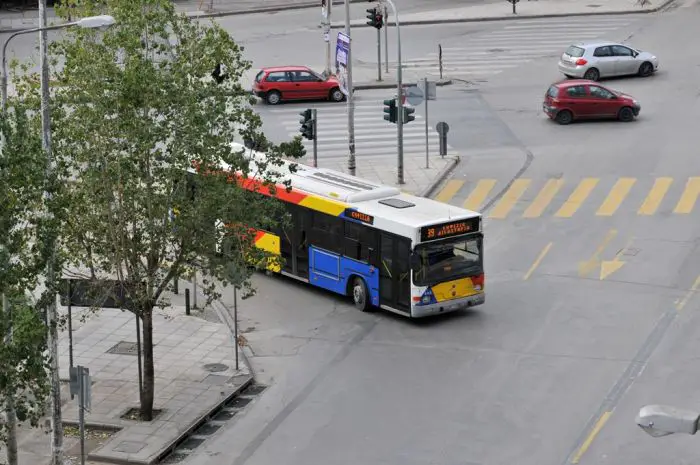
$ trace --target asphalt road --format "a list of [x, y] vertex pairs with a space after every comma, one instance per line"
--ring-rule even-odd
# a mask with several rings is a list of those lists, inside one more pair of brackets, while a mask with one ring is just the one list
[[[450, 141], [467, 159], [439, 195], [452, 204], [475, 203], [472, 194], [482, 180], [496, 180], [479, 203], [486, 213], [488, 303], [472, 311], [414, 323], [385, 314], [359, 315], [335, 299], [326, 300], [327, 310], [302, 310], [307, 298], [316, 305], [327, 296], [289, 283], [262, 277], [267, 295], [255, 315], [268, 318], [272, 329], [265, 336], [250, 332], [251, 345], [265, 347], [255, 359], [273, 386], [237, 423], [206, 444], [192, 464], [425, 464], [627, 464], [690, 463], [700, 453], [700, 444], [692, 437], [650, 438], [633, 423], [637, 410], [646, 403], [664, 403], [691, 408], [700, 405], [697, 387], [700, 376], [693, 347], [700, 334], [698, 322], [698, 228], [693, 177], [697, 174], [698, 52], [689, 46], [700, 10], [692, 6], [655, 17], [636, 18], [606, 35], [658, 54], [663, 69], [652, 78], [608, 80], [605, 84], [636, 96], [642, 103], [642, 114], [635, 123], [595, 122], [562, 127], [545, 120], [539, 108], [549, 82], [559, 79], [550, 53], [474, 83], [444, 91], [446, 105], [455, 134]], [[579, 185], [592, 186], [587, 198], [569, 199]], [[550, 203], [538, 194], [549, 183]], [[283, 301], [293, 295], [296, 302], [285, 307]], [[505, 24], [491, 25], [490, 30], [504, 30]]]
[[[255, 465], [434, 464], [441, 465], [690, 464], [700, 454], [700, 443], [691, 437], [650, 438], [634, 425], [635, 412], [646, 403], [665, 403], [690, 408], [700, 407], [700, 374], [693, 344], [700, 339], [699, 300], [694, 291], [700, 287], [699, 234], [694, 192], [697, 173], [700, 53], [694, 46], [700, 8], [692, 5], [656, 17], [567, 20], [407, 28], [405, 57], [415, 63], [433, 62], [437, 43], [450, 50], [451, 73], [467, 82], [441, 91], [430, 114], [451, 123], [450, 143], [465, 159], [438, 196], [448, 203], [478, 205], [486, 214], [487, 303], [475, 310], [423, 321], [409, 321], [384, 313], [362, 315], [341, 299], [282, 278], [258, 276], [259, 295], [241, 303], [242, 324], [255, 356], [252, 361], [260, 379], [271, 387], [239, 418], [199, 447], [187, 465]], [[633, 123], [595, 122], [562, 127], [547, 121], [541, 114], [541, 101], [549, 82], [559, 79], [554, 59], [573, 28], [592, 38], [604, 35], [656, 53], [661, 58], [661, 72], [647, 79], [618, 79], [605, 84], [636, 96], [642, 103], [641, 117]], [[283, 17], [299, 29], [285, 36], [272, 19], [229, 18], [221, 23], [241, 36], [256, 66], [282, 59], [324, 64], [319, 34], [294, 13]], [[470, 63], [468, 57], [482, 51], [509, 56], [529, 43], [508, 26], [530, 26], [538, 51], [505, 60], [506, 68]], [[355, 44], [363, 42], [367, 60], [372, 60], [372, 36], [358, 31]], [[580, 185], [591, 188], [588, 197], [569, 200]], [[285, 131], [279, 122], [266, 115], [266, 124]], [[551, 202], [538, 195], [547, 184]], [[260, 25], [280, 33], [267, 38]], [[381, 98], [378, 92], [364, 95], [370, 100]], [[463, 34], [474, 40], [464, 45]]]

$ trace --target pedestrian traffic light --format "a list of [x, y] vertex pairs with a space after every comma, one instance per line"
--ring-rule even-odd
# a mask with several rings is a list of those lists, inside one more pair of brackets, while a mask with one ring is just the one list
[[366, 9], [367, 14], [366, 17], [369, 20], [365, 23], [369, 26], [376, 27], [377, 8], [373, 8], [371, 9]]
[[402, 123], [405, 124], [407, 123], [415, 120], [415, 116], [413, 115], [415, 112], [415, 108], [411, 107], [404, 106], [403, 108], [402, 106], [403, 112]]
[[303, 137], [309, 140], [313, 140], [315, 137], [314, 125], [312, 113], [312, 109], [308, 109], [298, 114], [302, 115], [302, 119], [300, 119], [301, 126], [300, 131]]
[[397, 121], [397, 116], [396, 99], [392, 99], [383, 101], [384, 105], [384, 110], [383, 108], [384, 116], [384, 120], [394, 123], [398, 122]]
[[381, 29], [383, 26], [383, 16], [381, 12], [377, 11], [376, 15], [375, 16], [375, 23], [374, 27], [377, 29]]

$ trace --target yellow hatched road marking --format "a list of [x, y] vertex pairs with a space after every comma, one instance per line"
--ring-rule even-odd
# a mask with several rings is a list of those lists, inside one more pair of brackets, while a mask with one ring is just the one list
[[551, 248], [553, 244], [552, 242], [549, 242], [543, 249], [538, 256], [524, 276], [522, 280], [527, 280], [534, 272], [541, 263]]
[[677, 303], [676, 307], [678, 311], [682, 310], [695, 292], [697, 291], [700, 286], [700, 276], [698, 276], [689, 290], [681, 301]]
[[529, 179], [516, 179], [492, 211], [489, 217], [501, 219], [505, 218], [526, 190], [531, 182]]
[[458, 180], [450, 180], [445, 186], [438, 194], [435, 198], [435, 200], [446, 203], [459, 191], [464, 184], [464, 181]]
[[679, 201], [674, 210], [674, 213], [685, 214], [690, 213], [694, 208], [697, 198], [700, 193], [700, 177], [690, 177], [687, 182], [685, 189]]
[[557, 212], [554, 216], [564, 218], [569, 218], [574, 215], [577, 210], [588, 197], [599, 182], [599, 178], [584, 178], [578, 185], [574, 191], [567, 200]]
[[613, 187], [605, 200], [596, 213], [597, 216], [612, 216], [616, 211], [629, 193], [632, 187], [636, 182], [636, 178], [620, 178]]
[[586, 439], [577, 451], [573, 458], [571, 462], [573, 464], [578, 464], [581, 458], [589, 448], [608, 420], [611, 415], [612, 411], [605, 411], [601, 416], [595, 424], [593, 428], [589, 434]]
[[483, 204], [491, 190], [496, 186], [498, 180], [492, 179], [482, 179], [477, 184], [474, 190], [470, 194], [463, 205], [464, 208], [477, 211]]
[[642, 205], [638, 211], [638, 215], [651, 215], [655, 214], [662, 201], [669, 189], [673, 181], [673, 179], [669, 177], [663, 177], [661, 178], [657, 178], [653, 186]]
[[535, 218], [541, 216], [544, 211], [551, 202], [558, 191], [559, 191], [565, 182], [561, 179], [550, 179], [541, 190], [533, 202], [524, 213], [522, 217], [529, 218]]

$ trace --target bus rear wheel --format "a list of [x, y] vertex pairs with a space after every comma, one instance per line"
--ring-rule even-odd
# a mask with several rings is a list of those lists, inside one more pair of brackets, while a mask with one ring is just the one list
[[364, 312], [368, 312], [372, 310], [371, 309], [370, 299], [367, 287], [364, 280], [361, 278], [357, 277], [353, 279], [352, 290], [352, 295], [354, 306], [358, 309]]

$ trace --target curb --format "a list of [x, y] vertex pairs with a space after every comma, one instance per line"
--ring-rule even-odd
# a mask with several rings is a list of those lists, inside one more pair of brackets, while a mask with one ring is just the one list
[[[655, 13], [666, 8], [677, 0], [667, 0], [659, 6], [643, 10], [632, 10], [584, 12], [543, 14], [487, 17], [451, 18], [447, 19], [423, 20], [415, 20], [403, 21], [399, 24], [405, 26], [447, 24], [452, 24], [476, 22], [486, 22], [533, 19], [541, 19], [565, 17], [580, 17], [593, 16], [616, 15], [648, 14]], [[373, 26], [363, 23], [351, 24], [351, 28], [369, 28]], [[345, 25], [339, 23], [331, 24], [331, 29], [344, 29]], [[388, 21], [384, 25], [391, 26], [395, 26], [396, 22]]]
[[[315, 1], [290, 5], [282, 5], [260, 8], [255, 8], [247, 10], [227, 10], [215, 12], [185, 12], [186, 16], [197, 18], [207, 18], [227, 16], [237, 16], [249, 14], [255, 14], [272, 13], [314, 8], [319, 8], [319, 2]], [[344, 1], [334, 0], [331, 6], [344, 6]], [[351, 4], [356, 3], [366, 3], [368, 0], [349, 0]]]
[[434, 192], [437, 188], [452, 172], [457, 166], [461, 160], [459, 156], [455, 156], [435, 177], [431, 183], [425, 188], [420, 192], [417, 195], [421, 197], [429, 198]]
[[[397, 87], [397, 82], [391, 83], [375, 82], [373, 83], [368, 83], [353, 85], [353, 91], [363, 90], [386, 89], [393, 89]], [[446, 80], [437, 81], [436, 84], [437, 87], [441, 87], [451, 85], [454, 83], [451, 79], [444, 79]], [[408, 87], [417, 86], [417, 83], [403, 83], [403, 87]]]

